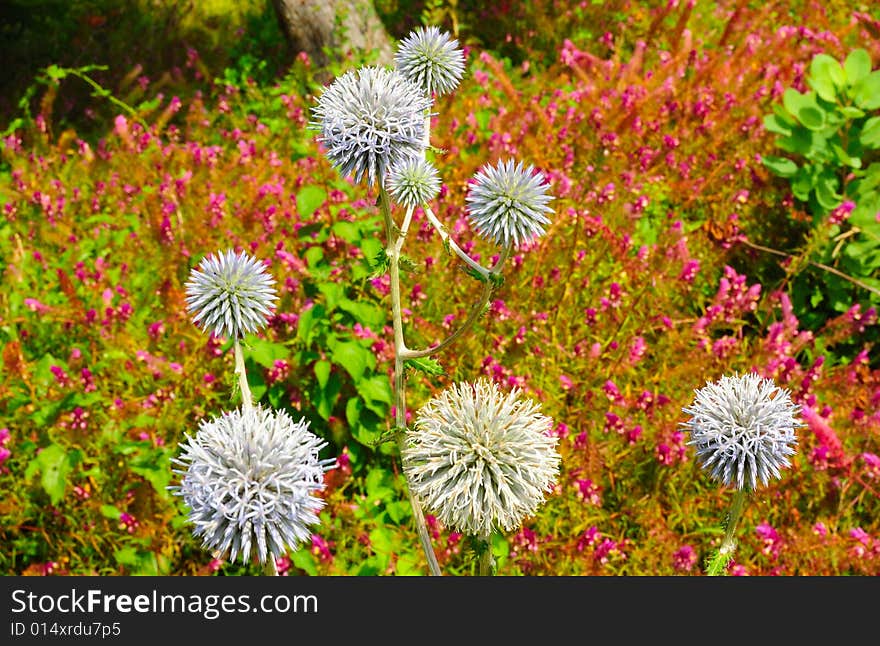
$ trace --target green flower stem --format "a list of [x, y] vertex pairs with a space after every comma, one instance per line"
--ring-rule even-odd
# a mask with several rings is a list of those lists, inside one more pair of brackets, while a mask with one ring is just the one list
[[[409, 209], [400, 230], [396, 227], [391, 216], [391, 206], [387, 192], [383, 186], [380, 186], [380, 206], [385, 224], [387, 239], [386, 253], [389, 263], [390, 285], [395, 348], [394, 375], [395, 424], [400, 451], [404, 449], [406, 421], [406, 403], [404, 363], [403, 353], [406, 349], [403, 332], [400, 286], [400, 269], [399, 264], [400, 254], [412, 213]], [[441, 573], [433, 548], [431, 539], [420, 503], [412, 494], [412, 488], [407, 486], [408, 494], [421, 544], [426, 557], [431, 575], [440, 577]]]
[[272, 576], [279, 576], [277, 565], [275, 558], [271, 554], [264, 565], [264, 574]]
[[723, 575], [734, 554], [737, 544], [737, 540], [735, 535], [737, 526], [747, 499], [747, 490], [737, 490], [728, 515], [724, 539], [707, 566], [706, 572], [707, 576], [718, 576]]
[[497, 564], [492, 553], [491, 540], [491, 536], [487, 535], [479, 537], [475, 537], [474, 541], [477, 546], [479, 553], [479, 576], [494, 576], [497, 572]]
[[472, 308], [467, 319], [460, 327], [438, 344], [426, 349], [420, 350], [403, 349], [402, 359], [412, 359], [425, 357], [438, 352], [449, 345], [472, 327], [478, 318], [482, 315], [484, 308], [495, 289], [497, 283], [492, 279], [499, 275], [511, 250], [511, 246], [504, 246], [498, 261], [489, 272], [490, 277], [484, 284], [483, 290], [479, 300]]
[[248, 384], [243, 356], [240, 343], [237, 338], [234, 342], [235, 372], [238, 376], [239, 384], [242, 397], [242, 404], [245, 409], [253, 407], [252, 395]]

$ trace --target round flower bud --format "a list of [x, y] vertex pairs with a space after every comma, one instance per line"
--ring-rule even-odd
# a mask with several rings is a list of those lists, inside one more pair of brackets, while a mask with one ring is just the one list
[[198, 266], [191, 271], [190, 279], [186, 284], [187, 311], [197, 312], [192, 322], [219, 337], [242, 338], [246, 333], [255, 332], [266, 325], [278, 297], [273, 286], [274, 280], [266, 271], [265, 264], [243, 253], [238, 254], [232, 250], [208, 256]]
[[429, 161], [419, 157], [404, 160], [395, 165], [390, 171], [386, 182], [386, 186], [394, 200], [403, 207], [412, 208], [428, 202], [436, 196], [440, 189], [440, 179], [436, 168]]
[[451, 38], [449, 34], [433, 26], [419, 28], [410, 33], [400, 44], [395, 55], [395, 65], [402, 74], [415, 83], [429, 96], [433, 94], [440, 95], [450, 93], [456, 89], [465, 71], [464, 53], [458, 47], [458, 41]]

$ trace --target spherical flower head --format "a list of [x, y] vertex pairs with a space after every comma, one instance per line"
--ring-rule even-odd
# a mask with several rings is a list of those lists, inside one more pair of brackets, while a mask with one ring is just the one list
[[518, 528], [526, 517], [533, 515], [557, 479], [560, 458], [555, 449], [558, 438], [550, 434], [552, 420], [539, 412], [539, 405], [528, 399], [520, 398], [517, 388], [506, 394], [493, 382], [482, 380], [475, 383], [456, 384], [428, 402], [419, 410], [413, 429], [408, 429], [402, 456], [403, 467], [415, 496], [450, 529], [471, 535], [485, 537], [498, 528], [508, 531]]
[[428, 161], [420, 156], [403, 160], [395, 165], [390, 171], [386, 183], [386, 187], [395, 201], [402, 206], [408, 208], [414, 208], [431, 200], [437, 195], [440, 189], [440, 181], [437, 169]]
[[423, 90], [396, 71], [377, 67], [364, 67], [347, 73], [335, 80], [319, 97], [314, 113], [316, 118], [311, 126], [321, 131], [317, 139], [325, 145], [328, 159], [343, 176], [350, 176], [358, 183], [365, 174], [370, 185], [382, 180], [393, 165], [405, 159], [422, 155], [425, 148], [425, 120], [431, 101]]
[[697, 457], [703, 468], [709, 470], [712, 476], [727, 486], [735, 485], [737, 489], [755, 490], [759, 480], [766, 486], [771, 477], [780, 478], [780, 469], [790, 466], [789, 456], [796, 454], [797, 439], [795, 429], [804, 424], [796, 417], [801, 408], [791, 401], [789, 392], [778, 387], [771, 381], [752, 372], [741, 376], [723, 376], [718, 382], [710, 382], [697, 391], [693, 405], [682, 410], [693, 417], [682, 425], [688, 429], [690, 436], [689, 445], [695, 446]]
[[531, 165], [524, 168], [522, 162], [516, 163], [512, 159], [492, 165], [486, 164], [477, 173], [472, 181], [466, 200], [469, 219], [479, 234], [503, 246], [516, 246], [544, 233], [543, 225], [551, 223], [545, 214], [554, 212], [547, 204], [554, 198], [548, 192], [549, 186], [541, 174], [535, 172]]
[[186, 284], [187, 311], [196, 312], [193, 322], [218, 337], [243, 338], [246, 333], [255, 332], [266, 325], [277, 298], [273, 285], [275, 280], [266, 272], [265, 264], [243, 253], [238, 254], [231, 250], [206, 257], [190, 274], [190, 279]]
[[450, 93], [456, 89], [465, 71], [465, 61], [463, 51], [458, 48], [458, 41], [451, 38], [448, 33], [440, 31], [436, 26], [418, 28], [410, 33], [399, 45], [395, 55], [395, 66], [405, 77], [414, 82], [429, 96], [433, 94], [440, 95]]
[[317, 454], [327, 444], [309, 431], [309, 425], [305, 418], [296, 423], [284, 410], [275, 411], [257, 406], [238, 409], [201, 423], [195, 437], [187, 436], [180, 457], [171, 461], [180, 468], [173, 471], [181, 476], [180, 486], [168, 487], [189, 506], [188, 520], [194, 525], [193, 534], [201, 538], [204, 547], [233, 561], [239, 556], [245, 563], [255, 554], [263, 563], [270, 553], [276, 560], [309, 539], [325, 501], [313, 495], [324, 488], [323, 473], [334, 465], [335, 460], [321, 460]]

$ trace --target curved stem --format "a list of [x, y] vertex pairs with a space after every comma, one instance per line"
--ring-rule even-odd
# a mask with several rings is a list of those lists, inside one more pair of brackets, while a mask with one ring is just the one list
[[[817, 268], [835, 275], [856, 285], [861, 288], [871, 292], [880, 296], [880, 290], [864, 283], [830, 266], [807, 259], [807, 263]], [[757, 250], [762, 251], [786, 258], [794, 258], [795, 256], [778, 250], [754, 243], [748, 240], [741, 241], [747, 246]]]
[[707, 566], [706, 574], [709, 576], [718, 576], [723, 574], [733, 557], [737, 544], [737, 540], [735, 534], [738, 523], [744, 507], [747, 496], [747, 490], [738, 490], [735, 495], [726, 523], [725, 535], [719, 548]]
[[495, 289], [493, 278], [499, 275], [503, 266], [511, 251], [511, 246], [505, 246], [498, 261], [489, 272], [489, 277], [484, 284], [483, 290], [479, 300], [472, 308], [465, 322], [451, 334], [435, 346], [421, 350], [413, 350], [404, 348], [402, 355], [404, 359], [412, 359], [425, 357], [438, 352], [452, 343], [472, 327], [482, 313], [485, 306]]
[[238, 376], [239, 384], [242, 397], [242, 405], [244, 409], [253, 407], [252, 395], [247, 380], [244, 361], [240, 343], [238, 339], [235, 339], [234, 344], [235, 368], [235, 372]]
[[[392, 219], [390, 201], [385, 187], [380, 185], [380, 206], [386, 226], [387, 243], [386, 252], [389, 264], [390, 286], [395, 349], [393, 389], [395, 408], [395, 424], [399, 448], [402, 454], [405, 446], [406, 412], [406, 389], [403, 354], [406, 350], [403, 332], [400, 286], [400, 270], [399, 265], [400, 253], [413, 211], [408, 210], [401, 228], [397, 230]], [[431, 575], [440, 576], [441, 572], [436, 557], [420, 503], [412, 493], [412, 488], [408, 486], [407, 491], [420, 541], [427, 560]]]
[[461, 259], [473, 269], [485, 278], [489, 278], [490, 270], [483, 267], [469, 256], [465, 251], [461, 249], [448, 233], [445, 227], [434, 214], [428, 205], [423, 205], [423, 209], [426, 216], [440, 236], [442, 241], [447, 244]]

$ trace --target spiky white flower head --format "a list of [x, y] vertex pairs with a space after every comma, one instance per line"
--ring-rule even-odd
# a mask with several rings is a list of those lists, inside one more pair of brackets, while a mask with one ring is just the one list
[[198, 267], [192, 270], [186, 286], [187, 311], [196, 312], [193, 322], [218, 337], [241, 338], [248, 332], [255, 332], [268, 323], [267, 318], [272, 312], [277, 296], [273, 286], [274, 280], [266, 271], [265, 264], [243, 252], [237, 255], [232, 249], [205, 257]]
[[790, 466], [789, 456], [796, 454], [797, 439], [795, 429], [803, 424], [797, 417], [801, 407], [792, 402], [788, 391], [780, 388], [771, 381], [752, 372], [741, 376], [722, 376], [719, 381], [707, 383], [704, 387], [695, 391], [696, 397], [692, 406], [682, 409], [693, 417], [682, 425], [688, 429], [691, 438], [688, 444], [695, 446], [697, 456], [703, 468], [709, 470], [712, 476], [727, 486], [734, 485], [739, 490], [756, 489], [758, 480], [766, 486], [771, 477], [781, 478], [779, 469]]
[[454, 385], [426, 403], [419, 411], [413, 428], [406, 431], [406, 444], [402, 452], [403, 467], [415, 496], [449, 528], [475, 536], [486, 536], [499, 527], [508, 532], [518, 527], [526, 517], [533, 515], [557, 479], [560, 457], [555, 448], [558, 438], [548, 434], [553, 421], [539, 412], [539, 404], [521, 397], [518, 388], [504, 394], [495, 383], [483, 379], [473, 383], [462, 383]]
[[205, 548], [235, 560], [240, 554], [242, 562], [247, 562], [253, 553], [264, 563], [269, 553], [277, 559], [284, 555], [288, 547], [294, 549], [312, 536], [311, 528], [319, 523], [318, 512], [324, 507], [324, 501], [312, 494], [324, 489], [323, 473], [335, 465], [335, 460], [321, 460], [318, 453], [327, 444], [311, 432], [305, 418], [296, 423], [284, 410], [275, 411], [257, 406], [230, 411], [208, 421], [202, 420], [195, 436], [187, 435], [180, 457], [171, 461], [181, 468], [172, 470], [181, 476], [180, 486], [168, 487], [189, 506], [188, 520], [194, 525], [193, 535], [201, 538]]
[[428, 161], [420, 156], [403, 160], [391, 168], [386, 183], [386, 187], [395, 201], [402, 206], [412, 208], [428, 202], [436, 196], [440, 188], [440, 181], [437, 169]]
[[534, 172], [533, 166], [524, 167], [522, 162], [515, 163], [513, 159], [499, 161], [496, 165], [486, 164], [476, 174], [466, 197], [468, 216], [478, 233], [502, 246], [510, 245], [516, 246], [544, 233], [543, 225], [551, 223], [544, 213], [554, 212], [547, 204], [554, 198], [548, 192], [549, 186], [542, 175]]
[[401, 160], [422, 155], [424, 148], [425, 118], [431, 102], [427, 95], [415, 84], [396, 71], [377, 67], [365, 67], [349, 72], [338, 78], [323, 91], [314, 110], [315, 120], [311, 126], [320, 130], [319, 140], [326, 146], [328, 159], [342, 175], [352, 177], [358, 183], [365, 174], [370, 185], [381, 181], [392, 166]]
[[456, 89], [465, 71], [465, 63], [463, 51], [458, 48], [458, 42], [447, 33], [434, 26], [419, 28], [413, 31], [399, 44], [395, 56], [395, 67], [405, 76], [419, 85], [429, 96], [433, 93], [440, 95], [450, 93]]

